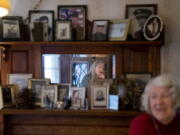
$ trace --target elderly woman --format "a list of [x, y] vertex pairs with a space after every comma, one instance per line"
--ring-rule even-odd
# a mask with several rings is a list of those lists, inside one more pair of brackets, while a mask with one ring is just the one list
[[96, 60], [92, 65], [88, 73], [85, 75], [80, 84], [81, 87], [85, 87], [88, 86], [89, 82], [93, 82], [98, 79], [104, 79], [105, 77], [105, 66], [104, 62], [100, 60]]
[[180, 116], [177, 112], [177, 110], [180, 106], [180, 100], [179, 91], [176, 86], [175, 82], [170, 76], [166, 75], [161, 75], [153, 79], [148, 83], [142, 96], [142, 108], [146, 113], [147, 114], [142, 114], [136, 118], [132, 121], [129, 133], [129, 135], [180, 135]]

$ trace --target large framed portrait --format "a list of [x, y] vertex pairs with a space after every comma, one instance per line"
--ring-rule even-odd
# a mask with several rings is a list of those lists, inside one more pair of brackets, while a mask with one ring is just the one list
[[91, 91], [91, 108], [94, 109], [106, 109], [108, 108], [109, 100], [108, 95], [109, 97], [109, 85], [105, 84], [101, 85], [103, 84], [96, 83], [92, 83], [90, 87]]
[[106, 41], [108, 36], [108, 27], [109, 21], [107, 20], [93, 20], [92, 35], [92, 39], [90, 40], [95, 41]]
[[53, 25], [54, 27], [53, 21], [54, 23], [54, 11], [48, 10], [30, 10], [29, 13], [29, 22], [31, 27], [30, 28], [31, 40], [34, 41], [40, 40], [47, 41], [53, 41], [54, 28]]
[[161, 34], [163, 30], [163, 22], [161, 18], [157, 15], [152, 15], [146, 20], [143, 31], [144, 35], [144, 37], [148, 40], [152, 41], [158, 39]]
[[63, 20], [70, 20], [72, 21], [73, 35], [74, 39], [77, 40], [85, 40], [86, 38], [86, 26], [87, 10], [87, 6], [85, 5], [60, 5], [62, 6], [58, 6], [58, 12], [57, 10], [58, 15], [58, 19]]
[[145, 40], [144, 36], [143, 35], [143, 29], [145, 21], [147, 20], [150, 15], [157, 14], [157, 5], [155, 4], [145, 4], [141, 5], [126, 5], [125, 18], [131, 19], [131, 25], [129, 33], [132, 37], [133, 40]]
[[57, 96], [57, 92], [58, 86], [56, 85], [43, 85], [42, 88], [42, 94], [41, 103], [41, 107], [43, 107], [51, 109], [55, 107], [56, 103]]
[[123, 41], [127, 39], [127, 36], [129, 28], [130, 20], [128, 19], [123, 19], [121, 20], [115, 20], [111, 21], [109, 28], [109, 32], [108, 39], [111, 41]]
[[84, 101], [85, 103], [85, 99], [86, 89], [85, 87], [71, 87], [70, 95], [72, 102], [72, 109], [78, 109], [86, 107], [85, 106]]
[[1, 20], [2, 28], [1, 27], [2, 31], [2, 40], [7, 41], [17, 41], [22, 39], [21, 31], [23, 30], [21, 30], [22, 24], [23, 22], [22, 17], [18, 16], [5, 16], [7, 17], [3, 17]]
[[70, 40], [68, 41], [72, 40], [71, 24], [71, 21], [63, 21], [57, 20], [55, 23], [56, 32], [55, 36], [55, 40], [58, 41], [67, 41]]
[[17, 85], [19, 90], [21, 91], [26, 88], [28, 88], [28, 79], [32, 78], [32, 74], [30, 73], [11, 73], [13, 74], [8, 74], [8, 84], [12, 84]]
[[50, 79], [37, 79], [31, 78], [33, 79], [29, 79], [28, 86], [29, 89], [32, 90], [32, 93], [34, 97], [35, 101], [35, 105], [41, 105], [42, 90], [42, 86], [47, 85], [51, 84], [50, 83]]

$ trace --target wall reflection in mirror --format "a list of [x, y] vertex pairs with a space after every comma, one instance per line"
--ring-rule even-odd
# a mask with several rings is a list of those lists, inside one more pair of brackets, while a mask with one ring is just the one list
[[105, 64], [105, 78], [114, 78], [115, 76], [115, 55], [103, 54], [43, 54], [42, 57], [42, 73], [44, 78], [50, 78], [52, 83], [71, 83], [72, 86], [79, 86], [83, 78], [89, 71], [92, 64], [96, 61], [103, 61]]

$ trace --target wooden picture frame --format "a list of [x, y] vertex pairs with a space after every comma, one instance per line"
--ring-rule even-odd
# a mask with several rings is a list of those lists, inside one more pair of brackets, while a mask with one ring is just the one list
[[22, 29], [20, 29], [24, 26], [22, 26], [23, 24], [23, 20], [21, 16], [6, 16], [2, 18], [1, 21], [2, 29], [1, 27], [2, 33], [1, 31], [2, 35], [2, 40], [7, 41], [18, 41], [22, 40]]
[[145, 40], [145, 39], [143, 35], [143, 27], [145, 22], [149, 16], [153, 14], [157, 14], [157, 4], [129, 4], [131, 5], [126, 5], [125, 18], [130, 19], [131, 19], [131, 25], [129, 33], [132, 37], [130, 37], [134, 40]]
[[41, 105], [42, 91], [42, 86], [47, 85], [51, 84], [50, 83], [50, 79], [39, 79], [31, 78], [33, 79], [29, 79], [28, 82], [28, 88], [31, 90], [34, 97], [34, 99], [35, 105], [39, 105], [40, 106]]
[[91, 83], [90, 89], [91, 91], [91, 109], [107, 109], [109, 104], [109, 97], [108, 99], [109, 95], [109, 85], [105, 84]]
[[71, 23], [70, 19], [69, 21], [63, 21], [57, 20], [55, 23], [56, 32], [55, 35], [55, 40], [58, 41], [71, 41], [72, 39]]
[[57, 95], [56, 103], [57, 102], [65, 102], [63, 101], [69, 97], [70, 86], [70, 83], [65, 83], [63, 84], [58, 84]]
[[146, 20], [143, 30], [144, 36], [147, 40], [152, 41], [158, 39], [161, 34], [163, 30], [163, 22], [161, 18], [159, 17], [161, 16], [156, 15], [152, 15]]
[[125, 73], [125, 77], [126, 79], [135, 80], [139, 80], [145, 83], [146, 83], [152, 78], [152, 74], [147, 72], [145, 73]]
[[92, 36], [91, 40], [94, 41], [106, 41], [108, 36], [109, 21], [107, 20], [93, 20], [92, 32]]
[[[31, 37], [31, 41], [41, 40], [36, 36], [41, 36], [37, 34], [42, 34], [43, 38], [42, 40], [47, 41], [53, 41], [54, 39], [54, 11], [50, 10], [30, 10], [29, 13], [29, 22], [31, 27], [30, 29]], [[39, 29], [39, 27], [34, 27], [34, 23], [41, 23], [43, 25], [42, 28], [43, 29], [41, 33], [36, 33], [35, 30], [36, 28]], [[36, 30], [39, 31], [41, 30]]]
[[127, 39], [128, 29], [129, 31], [130, 20], [128, 19], [123, 19], [119, 20], [112, 20], [109, 27], [109, 32], [108, 37], [109, 41], [125, 41]]
[[43, 85], [42, 88], [42, 92], [41, 103], [41, 107], [49, 108], [50, 109], [55, 108], [56, 103], [57, 95], [58, 86], [56, 85]]
[[80, 41], [81, 40], [85, 40], [86, 38], [86, 32], [87, 34], [86, 30], [87, 16], [87, 6], [85, 5], [59, 5], [57, 11], [58, 17], [56, 17], [60, 20], [70, 20], [72, 21], [72, 25], [73, 33], [74, 40]]
[[26, 88], [28, 88], [28, 79], [32, 78], [33, 75], [30, 73], [11, 73], [13, 74], [8, 74], [8, 84], [12, 84], [17, 85], [18, 89], [21, 91]]
[[85, 106], [84, 101], [85, 103], [86, 88], [84, 87], [71, 87], [70, 95], [72, 102], [72, 109], [78, 109], [86, 107]]

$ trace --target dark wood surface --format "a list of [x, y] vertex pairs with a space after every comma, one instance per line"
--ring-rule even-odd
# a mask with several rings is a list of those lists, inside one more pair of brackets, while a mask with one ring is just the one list
[[99, 110], [91, 110], [87, 111], [79, 110], [56, 110], [34, 109], [23, 110], [13, 109], [4, 109], [0, 111], [1, 133], [3, 135], [47, 135], [61, 135], [59, 134], [66, 135], [127, 135], [130, 123], [132, 119], [142, 112], [122, 111]]

